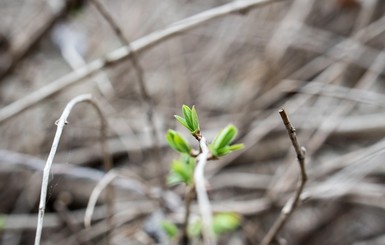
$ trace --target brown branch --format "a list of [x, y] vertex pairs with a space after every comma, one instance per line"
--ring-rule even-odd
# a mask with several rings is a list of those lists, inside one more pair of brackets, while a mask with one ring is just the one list
[[298, 162], [300, 167], [301, 176], [300, 181], [293, 198], [288, 201], [282, 209], [280, 215], [261, 242], [261, 245], [269, 245], [275, 239], [277, 234], [288, 220], [291, 215], [297, 206], [299, 202], [301, 194], [303, 190], [307, 180], [307, 176], [305, 166], [305, 148], [300, 146], [296, 136], [296, 132], [289, 119], [284, 109], [281, 109], [279, 112], [291, 140], [293, 146], [297, 155]]

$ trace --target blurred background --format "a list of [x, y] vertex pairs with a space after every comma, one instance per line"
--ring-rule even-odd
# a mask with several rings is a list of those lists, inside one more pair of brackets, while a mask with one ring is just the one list
[[[173, 115], [179, 114], [183, 104], [197, 107], [203, 134], [210, 142], [220, 129], [233, 122], [239, 129], [237, 141], [246, 145], [244, 150], [208, 163], [206, 170], [210, 200], [214, 211], [233, 211], [242, 215], [242, 222], [237, 230], [221, 237], [218, 244], [258, 244], [279, 215], [281, 208], [294, 192], [299, 178], [298, 162], [277, 110], [284, 106], [297, 130], [300, 143], [306, 147], [306, 164], [309, 180], [302, 195], [303, 201], [279, 234], [276, 244], [330, 245], [335, 244], [385, 244], [385, 164], [385, 113], [384, 77], [385, 67], [385, 2], [380, 0], [263, 0], [241, 0], [233, 2], [224, 0], [96, 0], [81, 1], [69, 0], [0, 0], [0, 238], [2, 244], [33, 244], [37, 218], [42, 172], [57, 128], [55, 124], [69, 100], [84, 93], [92, 94], [106, 116], [108, 123], [108, 145], [113, 162], [115, 198], [113, 224], [108, 223], [105, 197], [101, 194], [92, 219], [92, 228], [84, 229], [83, 218], [92, 191], [106, 173], [100, 148], [100, 121], [95, 110], [87, 104], [76, 105], [68, 120], [51, 171], [42, 244], [165, 244], [166, 240], [158, 224], [160, 219], [166, 218], [178, 224], [183, 213], [183, 186], [169, 188], [165, 186], [165, 177], [176, 154], [167, 147], [164, 136], [168, 128], [180, 130], [188, 138], [188, 132], [175, 122]], [[161, 211], [157, 204], [161, 198], [167, 208]], [[192, 213], [198, 214], [195, 200]], [[197, 147], [197, 143], [190, 137], [190, 143]], [[127, 55], [133, 49], [135, 55]]]

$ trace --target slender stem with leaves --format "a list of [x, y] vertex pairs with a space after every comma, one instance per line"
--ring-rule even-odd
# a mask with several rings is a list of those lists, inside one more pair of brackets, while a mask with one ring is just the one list
[[[181, 154], [180, 159], [173, 161], [168, 179], [168, 185], [184, 184], [186, 186], [185, 199], [185, 213], [179, 237], [179, 244], [189, 244], [192, 238], [202, 235], [204, 244], [210, 245], [215, 244], [217, 235], [237, 228], [240, 222], [240, 218], [237, 214], [229, 213], [212, 215], [211, 207], [206, 188], [206, 181], [204, 177], [204, 169], [208, 160], [215, 160], [232, 152], [243, 148], [243, 144], [231, 144], [237, 135], [237, 129], [234, 125], [230, 125], [221, 130], [211, 144], [207, 144], [206, 138], [202, 135], [197, 112], [195, 106], [191, 108], [183, 104], [182, 109], [183, 116], [175, 115], [176, 120], [186, 128], [190, 133], [199, 143], [199, 150], [193, 149], [186, 139], [178, 132], [170, 129], [166, 135], [166, 139], [171, 148]], [[201, 219], [194, 222], [190, 222], [191, 209], [191, 205], [196, 195], [197, 198]], [[163, 228], [171, 236], [176, 236], [177, 232], [177, 227], [169, 222], [165, 222]]]

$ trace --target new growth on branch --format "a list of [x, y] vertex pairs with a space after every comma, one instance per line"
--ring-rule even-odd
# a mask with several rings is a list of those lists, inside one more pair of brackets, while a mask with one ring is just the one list
[[[199, 149], [193, 149], [186, 139], [182, 135], [176, 131], [169, 129], [166, 135], [167, 142], [172, 149], [180, 153], [180, 158], [173, 161], [167, 182], [171, 186], [179, 184], [185, 184], [186, 188], [185, 199], [185, 215], [180, 233], [176, 225], [166, 221], [163, 222], [163, 228], [168, 235], [172, 238], [179, 236], [180, 244], [189, 244], [189, 241], [198, 239], [202, 234], [204, 244], [216, 244], [216, 237], [221, 234], [236, 229], [239, 225], [241, 220], [239, 215], [234, 213], [218, 213], [213, 216], [211, 210], [210, 203], [208, 198], [204, 176], [204, 168], [208, 160], [215, 160], [232, 152], [243, 148], [244, 144], [232, 144], [237, 134], [237, 128], [231, 124], [221, 130], [212, 142], [207, 145], [205, 137], [201, 133], [198, 115], [195, 106], [189, 107], [183, 104], [182, 109], [183, 116], [175, 115], [175, 119], [187, 129], [190, 133], [199, 143]], [[199, 208], [201, 218], [190, 223], [190, 212], [191, 204], [196, 195], [197, 196]]]

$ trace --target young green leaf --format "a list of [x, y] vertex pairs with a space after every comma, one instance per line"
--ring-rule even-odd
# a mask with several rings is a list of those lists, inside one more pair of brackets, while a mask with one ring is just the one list
[[233, 125], [228, 125], [227, 127], [220, 131], [220, 132], [213, 142], [215, 148], [218, 149], [222, 148], [230, 144], [231, 142], [235, 137], [237, 133], [237, 130], [235, 126]]
[[167, 185], [169, 186], [173, 186], [177, 185], [181, 183], [183, 183], [183, 181], [180, 177], [180, 176], [173, 172], [170, 172], [168, 176], [167, 177]]
[[195, 221], [189, 224], [188, 227], [188, 235], [191, 237], [196, 237], [200, 235], [202, 231], [202, 224], [201, 220], [195, 220]]
[[167, 181], [168, 185], [172, 186], [181, 183], [185, 183], [185, 184], [189, 185], [193, 183], [193, 178], [195, 166], [195, 159], [190, 157], [186, 154], [183, 155], [181, 160], [174, 160], [172, 164], [170, 173], [167, 179]]
[[195, 158], [190, 156], [191, 155], [183, 154], [181, 156], [181, 161], [182, 161], [188, 165], [192, 168], [194, 168], [196, 163], [196, 159]]
[[229, 149], [231, 152], [242, 149], [244, 148], [244, 144], [235, 144], [230, 146], [229, 145]]
[[234, 213], [222, 213], [214, 216], [213, 223], [213, 228], [214, 232], [218, 235], [235, 230], [240, 224], [241, 219], [240, 216]]
[[226, 155], [232, 152], [233, 151], [238, 150], [243, 148], [243, 144], [240, 144], [230, 145], [232, 141], [233, 141], [237, 134], [237, 128], [233, 125], [228, 125], [227, 127], [221, 130], [214, 140], [209, 146], [209, 148], [212, 154], [216, 157], [218, 157]]
[[193, 106], [191, 112], [192, 121], [194, 132], [195, 133], [200, 130], [199, 123], [199, 121], [196, 109], [195, 110], [195, 106]]
[[217, 149], [215, 149], [215, 154], [213, 153], [214, 155], [218, 157], [226, 155], [230, 153], [231, 151], [229, 150], [229, 146], [225, 146], [225, 147]]
[[172, 223], [166, 220], [163, 220], [161, 223], [162, 228], [168, 236], [168, 237], [173, 238], [177, 235], [178, 231], [178, 229], [175, 224]]
[[169, 129], [166, 135], [166, 139], [171, 148], [179, 152], [189, 154], [191, 150], [191, 147], [186, 141], [180, 134], [173, 130]]
[[192, 111], [188, 106], [184, 105], [182, 107], [182, 112], [187, 123], [190, 129], [191, 130], [193, 131], [194, 129], [192, 121]]
[[186, 183], [190, 181], [192, 177], [192, 172], [191, 174], [190, 170], [186, 164], [180, 161], [174, 161], [171, 169], [173, 172], [180, 176], [180, 180], [181, 179]]
[[174, 137], [176, 132], [172, 130], [168, 130], [167, 134], [166, 135], [166, 140], [171, 148], [177, 151], [178, 151], [178, 148], [174, 140]]
[[230, 125], [225, 128], [225, 130], [224, 137], [221, 142], [220, 147], [224, 147], [228, 145], [233, 141], [237, 134], [237, 129], [234, 125]]
[[174, 115], [174, 116], [179, 123], [180, 123], [190, 131], [191, 131], [191, 130], [187, 123], [185, 119], [177, 115]]
[[183, 117], [176, 115], [174, 116], [178, 122], [182, 124], [185, 127], [195, 136], [200, 131], [199, 124], [198, 116], [194, 105], [191, 109], [187, 105], [183, 105], [182, 107], [182, 111]]
[[174, 140], [180, 152], [184, 153], [188, 153], [190, 152], [191, 148], [185, 140], [178, 134], [176, 134], [174, 138]]

